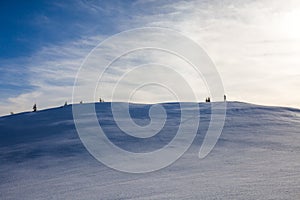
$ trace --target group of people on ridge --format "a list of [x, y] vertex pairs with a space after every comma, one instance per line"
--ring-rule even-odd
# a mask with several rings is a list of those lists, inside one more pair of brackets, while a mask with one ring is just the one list
[[[209, 97], [208, 96], [205, 100], [205, 102], [211, 102], [211, 98]], [[224, 103], [227, 99], [226, 95], [225, 94], [224, 97]]]

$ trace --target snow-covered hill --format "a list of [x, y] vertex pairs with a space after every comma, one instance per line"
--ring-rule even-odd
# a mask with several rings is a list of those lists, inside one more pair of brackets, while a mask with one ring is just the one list
[[[290, 108], [268, 107], [236, 102], [228, 102], [225, 126], [221, 136], [212, 152], [205, 159], [199, 160], [198, 155], [199, 149], [209, 124], [210, 116], [210, 104], [200, 103], [200, 125], [196, 139], [190, 149], [178, 160], [170, 166], [161, 170], [144, 174], [134, 174], [124, 173], [110, 169], [93, 158], [84, 147], [76, 131], [73, 119], [71, 106], [18, 114], [0, 118], [0, 199], [300, 199], [300, 110]], [[162, 147], [167, 144], [174, 136], [180, 114], [179, 104], [175, 103], [162, 104], [166, 109], [168, 116], [164, 129], [154, 137], [147, 139], [142, 139], [123, 134], [114, 121], [110, 109], [110, 103], [97, 103], [96, 109], [101, 125], [110, 140], [124, 149], [135, 152], [148, 152]], [[132, 104], [131, 115], [136, 123], [142, 125], [148, 124], [150, 120], [148, 114], [150, 105]]]

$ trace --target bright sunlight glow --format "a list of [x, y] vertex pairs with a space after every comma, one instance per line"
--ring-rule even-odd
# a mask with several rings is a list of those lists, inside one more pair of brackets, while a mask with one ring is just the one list
[[300, 10], [293, 10], [295, 11], [291, 11], [285, 14], [282, 19], [282, 28], [284, 33], [290, 38], [296, 38], [300, 37]]

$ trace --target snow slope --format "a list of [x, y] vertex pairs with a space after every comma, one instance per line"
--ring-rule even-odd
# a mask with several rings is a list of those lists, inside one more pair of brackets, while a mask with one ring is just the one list
[[[119, 172], [109, 168], [95, 160], [87, 151], [78, 137], [73, 120], [71, 106], [40, 111], [17, 114], [0, 118], [0, 199], [300, 199], [300, 110], [290, 108], [268, 107], [236, 102], [228, 102], [227, 116], [224, 129], [218, 143], [210, 154], [204, 159], [198, 160], [198, 152], [210, 120], [210, 104], [200, 103], [201, 122], [196, 139], [190, 149], [178, 160], [170, 166], [159, 171], [143, 174], [132, 174]], [[165, 127], [158, 135], [149, 139], [139, 139], [123, 134], [113, 121], [109, 103], [97, 103], [96, 108], [100, 122], [108, 137], [122, 148], [135, 152], [148, 152], [164, 146], [173, 138], [181, 111], [177, 103], [170, 103], [162, 104], [166, 109], [168, 117]], [[144, 125], [149, 123], [148, 112], [150, 105], [131, 104], [131, 114], [137, 124]]]

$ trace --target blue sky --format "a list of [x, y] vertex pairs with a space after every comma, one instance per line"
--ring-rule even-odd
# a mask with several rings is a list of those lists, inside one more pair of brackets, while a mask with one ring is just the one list
[[[43, 48], [56, 45], [59, 46], [63, 44], [83, 38], [95, 35], [110, 35], [119, 32], [122, 20], [131, 17], [130, 12], [122, 13], [123, 9], [129, 11], [130, 3], [125, 1], [116, 1], [112, 4], [108, 1], [95, 2], [83, 1], [38, 1], [40, 0], [20, 1], [1, 1], [0, 10], [1, 16], [0, 21], [2, 29], [0, 33], [0, 60], [1, 64], [0, 69], [0, 83], [1, 101], [5, 101], [8, 97], [14, 97], [35, 90], [38, 86], [32, 85], [28, 80], [31, 73], [29, 67], [32, 61], [32, 57]], [[52, 84], [61, 84], [56, 82]], [[51, 82], [50, 79], [45, 81]], [[101, 4], [101, 7], [96, 7]], [[52, 58], [45, 58], [49, 60]]]
[[[299, 42], [300, 28], [298, 24], [300, 20], [300, 3], [295, 0], [280, 1], [270, 0], [255, 1], [241, 0], [223, 0], [157, 1], [153, 0], [125, 1], [100, 1], [93, 0], [71, 1], [12, 1], [0, 1], [0, 21], [1, 25], [0, 38], [0, 114], [5, 115], [11, 111], [18, 112], [30, 110], [33, 103], [37, 102], [40, 109], [59, 105], [67, 101], [71, 102], [72, 88], [77, 71], [81, 63], [90, 51], [99, 43], [110, 36], [129, 29], [149, 26], [170, 28], [179, 31], [194, 40], [203, 47], [214, 62], [222, 78], [228, 99], [271, 105], [278, 105], [299, 107], [299, 97], [298, 92], [300, 76], [299, 63], [300, 47]], [[147, 94], [151, 96], [155, 95], [149, 90]], [[200, 99], [206, 97], [199, 93]], [[156, 97], [156, 102], [161, 97]]]
[[[41, 1], [37, 0], [23, 1], [14, 0], [10, 1], [1, 1], [1, 24], [3, 28], [1, 32], [1, 58], [14, 58], [22, 56], [27, 56], [35, 52], [42, 46], [56, 44], [70, 40], [74, 40], [84, 36], [92, 35], [97, 33], [110, 35], [119, 31], [119, 27], [114, 25], [116, 23], [122, 23], [122, 20], [131, 17], [131, 13], [135, 12], [130, 6], [130, 2], [124, 1], [101, 1], [97, 2], [93, 1]], [[99, 4], [101, 8], [96, 8]]]

